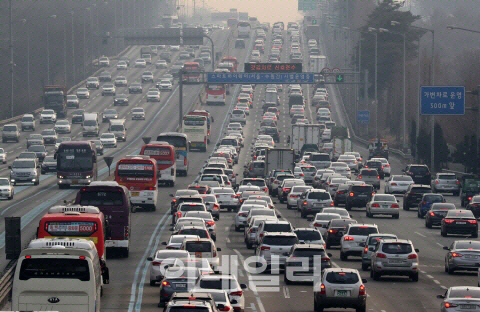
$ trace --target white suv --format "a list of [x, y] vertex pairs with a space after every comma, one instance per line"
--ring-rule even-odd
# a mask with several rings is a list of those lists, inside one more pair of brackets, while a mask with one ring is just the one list
[[340, 244], [341, 245], [340, 252], [340, 259], [345, 262], [350, 255], [355, 256], [361, 256], [364, 248], [364, 245], [369, 234], [374, 234], [379, 233], [378, 228], [376, 224], [361, 224], [358, 223], [354, 224], [350, 224], [346, 232], [342, 238]]
[[230, 121], [231, 122], [239, 122], [243, 125], [247, 124], [246, 123], [246, 115], [244, 110], [238, 109], [234, 109], [231, 114]]
[[215, 195], [220, 206], [220, 208], [227, 208], [228, 210], [229, 211], [234, 210], [238, 210], [239, 206], [239, 196], [237, 196], [231, 187], [214, 187], [212, 188], [211, 189], [211, 194]]
[[341, 268], [329, 268], [324, 270], [323, 274], [320, 280], [314, 281], [314, 311], [322, 311], [326, 308], [336, 307], [341, 308], [353, 308], [357, 311], [366, 311], [366, 304], [367, 296], [364, 284], [368, 281], [366, 279], [362, 279], [357, 269]]
[[375, 247], [371, 256], [371, 268], [370, 275], [375, 280], [379, 280], [382, 275], [408, 275], [413, 282], [418, 282], [418, 277], [419, 261], [417, 253], [419, 250], [414, 248], [412, 243], [410, 240], [398, 239], [382, 239]]

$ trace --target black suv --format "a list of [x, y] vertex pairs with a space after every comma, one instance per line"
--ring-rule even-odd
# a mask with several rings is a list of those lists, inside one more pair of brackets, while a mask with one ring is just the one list
[[277, 128], [275, 127], [263, 127], [262, 129], [261, 127], [259, 134], [270, 135], [273, 139], [275, 143], [279, 143], [280, 141], [279, 132]]
[[410, 207], [414, 206], [418, 207], [418, 206], [421, 201], [423, 197], [423, 194], [428, 193], [432, 193], [432, 191], [430, 185], [415, 184], [411, 184], [408, 188], [406, 192], [403, 196], [403, 209], [408, 211]]
[[413, 179], [414, 183], [419, 184], [430, 185], [431, 181], [431, 174], [429, 169], [427, 165], [411, 164], [406, 167], [404, 171], [406, 175], [408, 175]]
[[162, 52], [159, 57], [160, 60], [164, 60], [168, 63], [172, 62], [171, 61], [171, 53], [169, 52]]
[[384, 167], [381, 161], [367, 161], [364, 166], [364, 168], [367, 168], [376, 169], [381, 179], [384, 179], [385, 175], [384, 171]]
[[347, 190], [346, 203], [345, 205], [347, 210], [351, 210], [353, 206], [354, 207], [358, 207], [362, 208], [367, 206], [366, 205], [371, 199], [375, 191], [373, 186], [368, 184], [364, 185], [350, 185], [349, 189]]

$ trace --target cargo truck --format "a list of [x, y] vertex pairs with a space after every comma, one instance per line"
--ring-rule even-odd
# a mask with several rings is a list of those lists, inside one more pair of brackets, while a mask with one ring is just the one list
[[325, 128], [325, 124], [300, 124], [298, 125], [292, 125], [291, 147], [294, 151], [297, 158], [300, 158], [305, 151], [319, 152], [319, 148], [322, 142], [322, 135]]
[[308, 25], [305, 29], [305, 36], [307, 40], [314, 39], [318, 41], [320, 37], [320, 26], [318, 25]]
[[265, 176], [272, 170], [279, 169], [286, 170], [290, 170], [293, 172], [295, 165], [295, 154], [294, 150], [290, 148], [282, 149], [277, 148], [273, 149], [269, 148], [270, 149], [266, 149], [265, 158]]
[[348, 128], [345, 127], [335, 126], [332, 128], [332, 132], [331, 136], [333, 140], [333, 153], [332, 158], [335, 162], [337, 160], [339, 156], [347, 152], [353, 152], [352, 147], [353, 148], [351, 140], [349, 135]]
[[53, 109], [56, 113], [58, 118], [65, 118], [67, 114], [67, 103], [66, 105], [67, 91], [66, 86], [54, 85], [44, 86], [44, 97], [43, 95], [44, 103], [44, 109]]

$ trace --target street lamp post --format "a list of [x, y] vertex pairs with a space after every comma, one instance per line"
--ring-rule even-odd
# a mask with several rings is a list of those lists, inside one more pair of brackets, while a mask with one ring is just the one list
[[[49, 37], [49, 21], [47, 18], [47, 24], [46, 31], [47, 43], [46, 41], [47, 47], [47, 83], [50, 84], [50, 54]], [[50, 18], [56, 18], [56, 15], [51, 15]]]
[[75, 69], [76, 71], [75, 53], [75, 48], [74, 41], [75, 43], [74, 32], [74, 11], [71, 11], [71, 18], [72, 44], [72, 70], [73, 82], [75, 85], [76, 79], [76, 74]]
[[377, 71], [378, 63], [378, 33], [377, 29], [372, 27], [368, 27], [368, 31], [374, 33], [375, 37], [375, 65], [374, 92], [376, 112], [375, 113], [375, 135], [378, 140], [378, 92], [377, 87], [378, 69]]

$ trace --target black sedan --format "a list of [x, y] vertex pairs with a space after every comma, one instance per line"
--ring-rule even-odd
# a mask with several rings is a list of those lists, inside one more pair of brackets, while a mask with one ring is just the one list
[[445, 237], [449, 234], [470, 234], [474, 238], [478, 238], [478, 224], [477, 220], [473, 214], [470, 210], [458, 209], [453, 210], [449, 210], [446, 216], [441, 222], [441, 235]]
[[448, 211], [456, 209], [455, 205], [450, 203], [446, 203], [440, 202], [442, 203], [433, 203], [431, 208], [425, 215], [425, 226], [428, 228], [432, 228], [433, 225], [441, 225], [442, 221], [442, 219], [446, 216]]
[[48, 172], [56, 172], [57, 168], [57, 162], [53, 155], [51, 155], [45, 157], [43, 162], [41, 166], [41, 174], [44, 174]]

